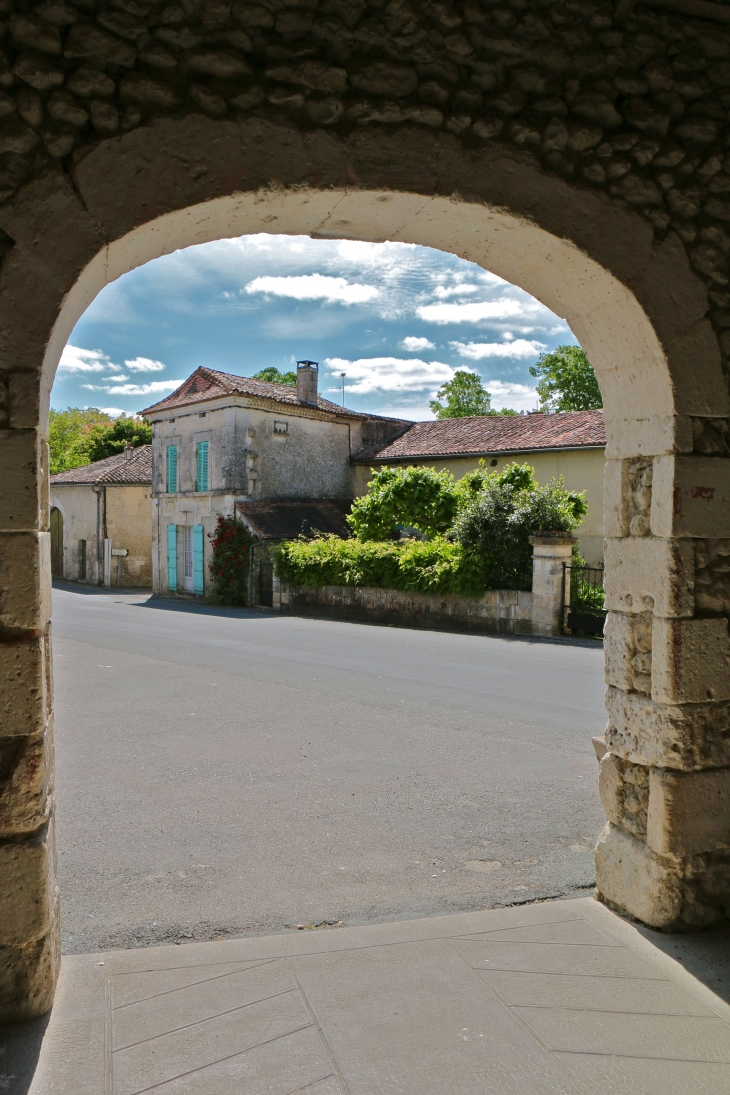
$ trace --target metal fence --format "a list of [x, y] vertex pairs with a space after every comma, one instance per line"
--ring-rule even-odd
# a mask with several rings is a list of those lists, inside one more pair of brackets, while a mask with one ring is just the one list
[[572, 564], [563, 564], [563, 632], [570, 634], [602, 635], [606, 616], [604, 605], [604, 570], [602, 565], [598, 567], [579, 567]]

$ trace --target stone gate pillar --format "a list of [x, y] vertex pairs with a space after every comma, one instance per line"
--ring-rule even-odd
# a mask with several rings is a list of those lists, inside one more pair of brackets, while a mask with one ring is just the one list
[[559, 635], [562, 630], [564, 564], [570, 563], [573, 545], [576, 541], [570, 534], [561, 532], [545, 532], [533, 535], [528, 539], [533, 548], [532, 617], [532, 626], [535, 633], [545, 635]]
[[730, 916], [730, 642], [727, 629], [730, 609], [730, 463], [725, 420], [693, 419], [695, 453], [607, 461], [605, 482], [606, 602], [605, 654], [608, 721], [606, 740], [608, 751], [601, 761], [599, 786], [608, 821], [596, 848], [598, 896], [653, 926], [678, 930], [710, 926]]
[[36, 377], [13, 374], [0, 380], [0, 395], [6, 397], [0, 408], [0, 464], [4, 482], [0, 510], [0, 1022], [24, 1020], [43, 1013], [51, 1006], [59, 962], [59, 937], [52, 807], [53, 773], [51, 697], [50, 602], [50, 535], [48, 531], [47, 445], [37, 429], [38, 403]]

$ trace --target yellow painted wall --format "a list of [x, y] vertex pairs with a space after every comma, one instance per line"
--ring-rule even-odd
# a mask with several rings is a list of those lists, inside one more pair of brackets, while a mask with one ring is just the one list
[[[585, 449], [536, 453], [514, 454], [486, 459], [488, 470], [499, 471], [512, 462], [528, 464], [535, 469], [535, 476], [540, 484], [546, 483], [550, 478], [563, 475], [566, 489], [586, 492], [588, 513], [576, 532], [581, 552], [590, 564], [600, 563], [603, 558], [603, 474], [605, 459], [603, 449]], [[396, 466], [425, 466], [450, 471], [457, 479], [479, 466], [479, 457], [456, 457], [441, 459], [417, 459], [405, 460]], [[369, 467], [359, 466], [358, 495], [364, 494], [371, 475]], [[395, 466], [390, 462], [386, 465], [374, 465], [377, 470], [383, 466]]]

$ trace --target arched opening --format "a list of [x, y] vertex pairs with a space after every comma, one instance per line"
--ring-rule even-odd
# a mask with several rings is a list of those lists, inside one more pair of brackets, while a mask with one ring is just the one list
[[[24, 352], [26, 361], [42, 350], [43, 370], [32, 425], [45, 433], [50, 390], [56, 366], [75, 322], [103, 285], [143, 262], [189, 244], [261, 231], [372, 241], [390, 239], [430, 246], [465, 257], [529, 292], [567, 322], [593, 362], [603, 394], [608, 438], [605, 525], [613, 546], [607, 572], [608, 607], [617, 615], [609, 680], [615, 692], [608, 744], [621, 753], [620, 764], [649, 770], [677, 758], [657, 719], [656, 702], [682, 703], [687, 694], [672, 668], [677, 639], [695, 608], [687, 599], [689, 556], [674, 548], [679, 520], [671, 507], [681, 454], [692, 452], [694, 419], [728, 414], [728, 398], [716, 343], [704, 316], [707, 304], [680, 243], [671, 237], [656, 250], [638, 218], [590, 194], [573, 203], [569, 186], [553, 181], [534, 190], [535, 174], [526, 166], [489, 182], [494, 201], [418, 194], [419, 186], [393, 188], [370, 163], [363, 170], [374, 188], [353, 189], [340, 182], [328, 189], [298, 184], [297, 188], [260, 187], [237, 193], [229, 178], [197, 181], [171, 156], [146, 145], [146, 161], [127, 186], [118, 178], [109, 192], [113, 164], [92, 154], [80, 163], [77, 182], [111, 242], [101, 243], [95, 227], [61, 273], [56, 253], [49, 258], [49, 278], [56, 288], [42, 338]], [[689, 905], [675, 859], [665, 858], [647, 843], [646, 830], [630, 833], [615, 813], [599, 856], [599, 886], [604, 896], [652, 924], [674, 924]], [[39, 886], [44, 896], [31, 938], [44, 948], [45, 967], [34, 958], [28, 967], [35, 983], [27, 1006], [37, 1011], [52, 990], [52, 950], [56, 937], [52, 892], [45, 877]], [[49, 621], [47, 580], [41, 563], [44, 533], [32, 533], [36, 564], [34, 592], [19, 601], [12, 623], [37, 635]], [[651, 495], [652, 535], [630, 535], [635, 493], [631, 476], [653, 463], [656, 475]], [[646, 613], [656, 615], [652, 696], [638, 692], [638, 654], [645, 654]], [[681, 771], [729, 760], [719, 743], [680, 752]], [[158, 193], [159, 173], [169, 161], [171, 176], [164, 194]], [[723, 640], [717, 622], [711, 621], [718, 659], [722, 660]], [[637, 890], [635, 878], [653, 877], [657, 884]], [[684, 536], [695, 536], [693, 510]], [[23, 927], [16, 938], [30, 938]], [[181, 171], [179, 190], [172, 182]]]
[[63, 543], [64, 535], [63, 531], [64, 527], [63, 516], [60, 509], [55, 506], [51, 508], [50, 517], [51, 559], [51, 570], [54, 577], [62, 578], [64, 574]]

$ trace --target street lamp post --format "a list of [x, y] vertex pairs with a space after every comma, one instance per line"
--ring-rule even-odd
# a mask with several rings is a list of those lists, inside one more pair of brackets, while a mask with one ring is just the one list
[[342, 371], [341, 375], [342, 381], [342, 403], [343, 409], [345, 406], [345, 381], [346, 373]]

